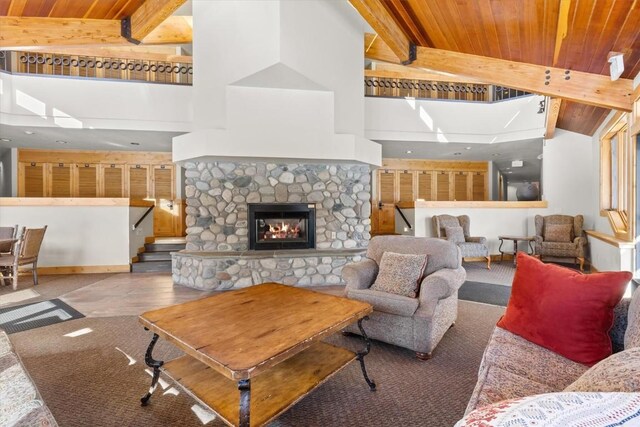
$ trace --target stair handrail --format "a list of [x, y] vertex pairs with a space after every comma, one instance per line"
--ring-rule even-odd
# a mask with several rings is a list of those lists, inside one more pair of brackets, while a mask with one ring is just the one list
[[133, 225], [132, 226], [132, 231], [136, 230], [138, 227], [142, 222], [154, 208], [156, 206], [154, 205], [153, 205], [149, 207], [148, 208], [138, 221]]
[[398, 212], [405, 223], [407, 225], [408, 229], [412, 229], [412, 227], [410, 223], [402, 211], [400, 207], [396, 204], [395, 203], [395, 208]]

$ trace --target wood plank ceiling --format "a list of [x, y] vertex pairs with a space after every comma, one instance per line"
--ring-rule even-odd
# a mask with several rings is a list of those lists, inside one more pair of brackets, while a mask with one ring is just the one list
[[0, 16], [68, 18], [101, 19], [121, 19], [125, 17], [130, 16], [143, 4], [145, 0], [0, 0]]
[[[609, 69], [607, 54], [611, 51], [624, 53], [625, 70], [621, 77], [634, 78], [640, 71], [640, 0], [417, 0], [382, 0], [385, 6], [409, 38], [417, 45], [515, 61], [608, 75]], [[609, 113], [608, 109], [571, 102], [562, 102], [557, 127], [591, 136]], [[562, 1], [569, 2], [566, 26], [567, 33], [560, 46], [555, 64], [554, 57]]]

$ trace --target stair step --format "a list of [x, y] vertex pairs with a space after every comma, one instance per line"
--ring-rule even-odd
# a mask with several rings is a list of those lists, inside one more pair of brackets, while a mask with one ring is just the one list
[[153, 261], [171, 261], [171, 256], [170, 252], [144, 252], [137, 255], [140, 262]]
[[186, 243], [160, 243], [156, 242], [154, 243], [148, 243], [144, 245], [146, 252], [174, 252], [186, 249]]
[[131, 264], [131, 272], [134, 273], [159, 272], [171, 272], [171, 261], [148, 261], [144, 262], [140, 262]]

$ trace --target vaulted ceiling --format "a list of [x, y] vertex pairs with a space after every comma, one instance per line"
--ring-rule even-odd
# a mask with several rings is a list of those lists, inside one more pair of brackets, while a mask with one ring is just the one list
[[121, 19], [125, 17], [130, 16], [143, 4], [145, 0], [34, 0], [0, 0], [0, 16], [33, 17], [72, 18], [99, 19]]
[[[640, 0], [375, 0], [388, 12], [399, 28], [411, 42], [420, 46], [533, 64], [604, 75], [610, 74], [607, 56], [611, 51], [624, 53], [625, 70], [621, 78], [632, 78], [640, 72]], [[603, 121], [610, 109], [565, 100], [561, 105], [557, 127], [576, 132], [591, 135]], [[357, 3], [373, 3], [368, 0], [360, 0], [351, 2], [362, 12]], [[384, 14], [384, 10], [377, 10], [374, 15]]]

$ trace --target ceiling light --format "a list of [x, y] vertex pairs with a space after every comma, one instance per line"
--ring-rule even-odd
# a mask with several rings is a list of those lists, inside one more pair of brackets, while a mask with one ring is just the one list
[[11, 142], [11, 139], [5, 138], [0, 138], [0, 141], [7, 142]]
[[491, 155], [494, 157], [496, 157], [501, 155], [501, 153], [495, 153]]
[[412, 150], [408, 150], [407, 149], [406, 154], [411, 154], [412, 152]]
[[458, 156], [462, 154], [461, 152], [457, 152], [453, 153], [453, 155]]
[[69, 142], [62, 140], [58, 140], [55, 142], [62, 144], [66, 144]]
[[135, 146], [139, 146], [141, 144], [137, 142], [131, 142], [130, 144]]
[[508, 170], [511, 169], [509, 168], [511, 167], [508, 167], [504, 169]]
[[511, 171], [506, 172], [509, 174], [510, 174], [514, 173]]
[[30, 131], [24, 131], [25, 134], [30, 135], [32, 135], [36, 132]]
[[613, 81], [617, 80], [621, 76], [624, 71], [624, 65], [623, 54], [618, 52], [610, 52], [608, 55], [608, 61], [610, 64], [610, 72], [611, 80]]
[[471, 148], [473, 147], [467, 147], [464, 149], [469, 150], [473, 149]]

